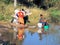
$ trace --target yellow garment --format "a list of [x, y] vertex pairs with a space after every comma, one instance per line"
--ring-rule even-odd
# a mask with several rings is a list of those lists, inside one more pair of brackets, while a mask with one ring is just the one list
[[24, 24], [24, 19], [22, 18], [18, 18], [18, 22], [22, 24]]
[[[20, 28], [18, 28], [18, 39], [21, 40], [23, 39], [24, 29], [24, 27]], [[24, 19], [19, 17], [18, 20], [18, 21], [20, 25], [24, 25]]]
[[23, 39], [24, 29], [25, 28], [18, 28], [18, 39], [21, 40]]

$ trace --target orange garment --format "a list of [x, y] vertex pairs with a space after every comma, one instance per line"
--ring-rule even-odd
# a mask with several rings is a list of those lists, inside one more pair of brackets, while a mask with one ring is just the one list
[[[18, 11], [18, 20], [19, 24], [24, 25], [24, 18], [23, 20], [24, 16], [24, 13], [20, 11], [19, 13]], [[23, 39], [24, 29], [25, 28], [18, 28], [18, 39], [21, 40]]]
[[23, 18], [24, 17], [24, 13], [21, 11], [19, 12], [18, 13], [18, 17], [22, 17]]
[[18, 11], [18, 22], [22, 24], [24, 24], [24, 18], [23, 20], [24, 16], [24, 14], [21, 10], [19, 13]]
[[24, 24], [24, 19], [20, 17], [19, 19], [18, 17], [18, 21], [20, 24]]
[[23, 39], [24, 29], [25, 28], [20, 29], [22, 28], [18, 28], [18, 39], [21, 40]]

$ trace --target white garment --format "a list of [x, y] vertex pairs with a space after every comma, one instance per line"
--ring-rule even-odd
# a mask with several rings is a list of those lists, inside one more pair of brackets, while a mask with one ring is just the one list
[[14, 12], [16, 14], [20, 11], [16, 9]]
[[18, 16], [17, 18], [16, 13], [13, 17], [16, 19], [18, 19]]
[[[15, 15], [13, 16], [14, 18], [13, 23], [18, 24], [18, 18], [16, 14], [20, 11], [18, 10], [13, 11], [15, 12]], [[17, 32], [17, 27], [13, 27], [14, 31]]]
[[24, 17], [26, 15], [25, 12], [25, 11], [20, 11], [23, 12]]
[[38, 23], [37, 26], [38, 24], [38, 28], [42, 28], [42, 23]]
[[14, 18], [13, 23], [18, 24], [18, 20], [16, 18], [15, 20]]
[[38, 23], [37, 25], [38, 25], [39, 30], [36, 32], [41, 33], [42, 33], [42, 23]]
[[41, 33], [42, 33], [42, 29], [40, 29], [36, 32]]
[[32, 13], [27, 9], [26, 11], [25, 9], [26, 15], [31, 15]]
[[16, 9], [14, 12], [15, 12], [15, 13], [14, 17], [13, 15], [14, 19], [13, 23], [16, 23], [17, 25], [18, 21], [17, 13], [20, 11]]

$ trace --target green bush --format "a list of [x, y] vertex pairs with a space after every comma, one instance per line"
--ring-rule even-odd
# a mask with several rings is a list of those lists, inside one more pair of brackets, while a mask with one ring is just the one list
[[5, 17], [5, 21], [6, 19], [7, 21], [12, 19], [12, 16], [8, 15], [6, 15]]
[[4, 16], [0, 14], [0, 21], [3, 20], [4, 20]]
[[0, 1], [6, 3], [4, 4], [9, 4], [10, 2], [10, 0], [2, 0]]
[[60, 10], [56, 9], [52, 9], [51, 11], [50, 9], [50, 17], [52, 22], [59, 23], [60, 21]]

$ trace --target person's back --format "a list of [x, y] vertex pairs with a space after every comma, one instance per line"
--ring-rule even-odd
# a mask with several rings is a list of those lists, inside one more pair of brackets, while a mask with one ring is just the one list
[[19, 12], [18, 13], [18, 17], [23, 18], [24, 16], [23, 12], [21, 11]]
[[22, 10], [18, 12], [18, 22], [22, 24], [24, 24], [24, 20], [25, 12], [23, 8]]

